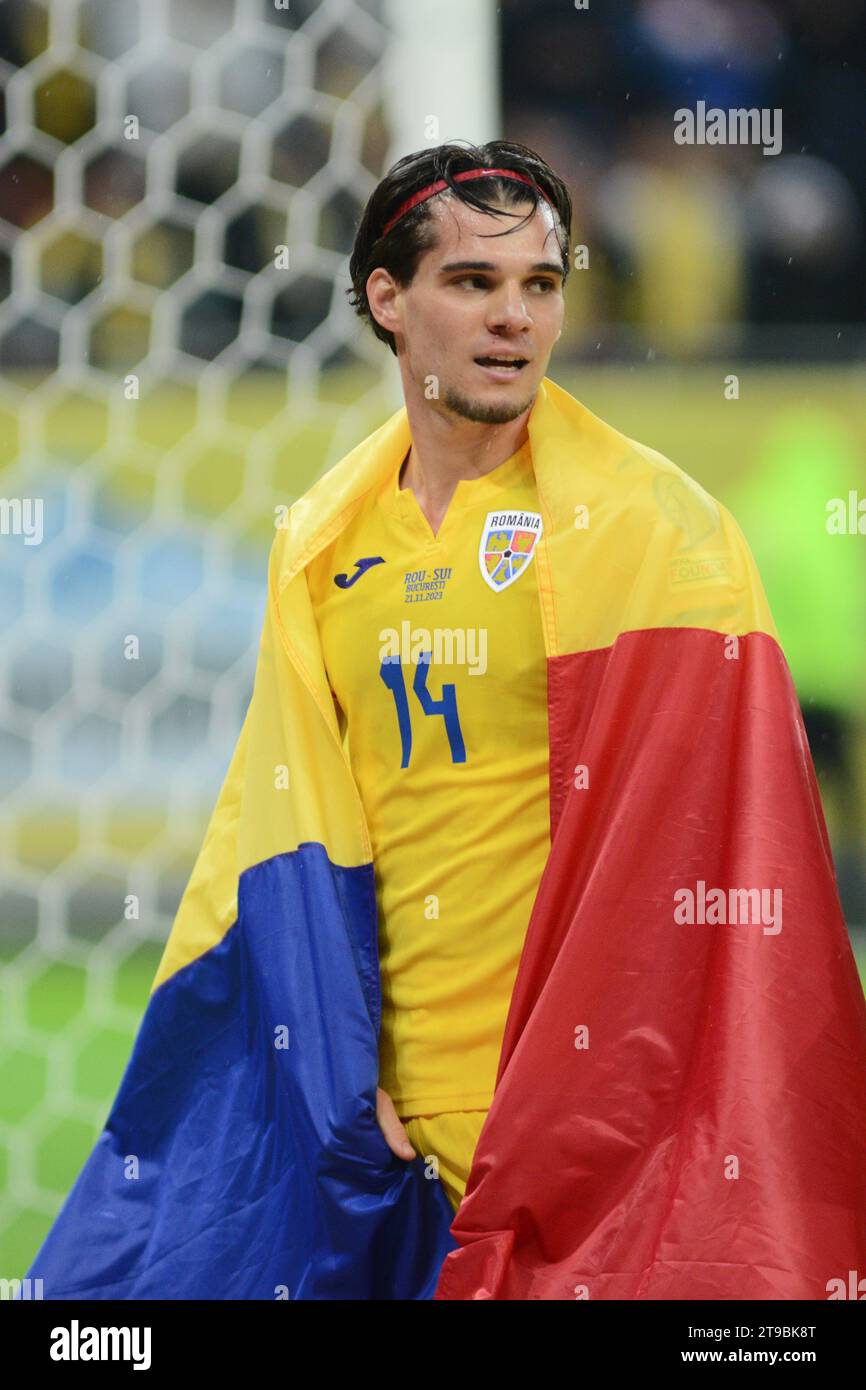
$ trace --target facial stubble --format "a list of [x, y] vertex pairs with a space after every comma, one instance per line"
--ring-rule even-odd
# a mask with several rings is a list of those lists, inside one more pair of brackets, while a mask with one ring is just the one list
[[442, 402], [448, 410], [464, 418], [478, 423], [495, 424], [508, 423], [526, 411], [534, 403], [535, 391], [527, 400], [514, 404], [510, 403], [484, 402], [464, 395], [453, 387], [446, 386]]

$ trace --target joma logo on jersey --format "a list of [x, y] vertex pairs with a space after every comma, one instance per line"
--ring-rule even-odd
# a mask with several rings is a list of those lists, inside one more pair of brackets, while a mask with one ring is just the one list
[[384, 562], [383, 557], [377, 556], [361, 558], [355, 562], [356, 570], [350, 577], [347, 573], [341, 573], [334, 576], [334, 583], [339, 587], [347, 589], [356, 583], [359, 578], [373, 566]]
[[515, 510], [488, 512], [479, 545], [479, 563], [482, 576], [487, 584], [496, 592], [508, 587], [527, 569], [543, 529], [542, 519], [539, 513]]

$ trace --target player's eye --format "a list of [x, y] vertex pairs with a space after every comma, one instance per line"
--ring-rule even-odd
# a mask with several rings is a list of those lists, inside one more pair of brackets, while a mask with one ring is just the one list
[[[476, 287], [486, 288], [488, 284], [487, 276], [480, 274], [469, 274], [461, 277], [453, 282], [457, 286], [469, 285]], [[545, 277], [536, 277], [528, 283], [534, 287], [540, 287], [542, 294], [549, 294], [555, 290], [556, 284], [552, 279]]]

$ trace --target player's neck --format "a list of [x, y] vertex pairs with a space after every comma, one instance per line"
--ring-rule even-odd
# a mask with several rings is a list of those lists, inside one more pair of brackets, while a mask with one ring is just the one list
[[400, 489], [409, 488], [413, 493], [434, 534], [438, 534], [459, 481], [481, 477], [496, 468], [517, 452], [529, 435], [525, 427], [516, 442], [505, 442], [500, 438], [493, 447], [471, 460], [443, 460], [439, 468], [428, 468], [426, 461], [422, 461], [413, 442], [400, 468], [398, 483]]
[[446, 508], [459, 480], [478, 478], [494, 470], [516, 453], [529, 437], [525, 416], [502, 426], [487, 426], [482, 436], [462, 445], [455, 440], [441, 446], [431, 440], [419, 441], [414, 432], [410, 448], [400, 468], [399, 487], [412, 489], [424, 506], [435, 513]]

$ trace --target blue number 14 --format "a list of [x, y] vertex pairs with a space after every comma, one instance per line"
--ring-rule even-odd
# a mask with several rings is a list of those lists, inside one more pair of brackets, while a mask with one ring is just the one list
[[[465, 747], [458, 716], [456, 701], [456, 686], [452, 683], [443, 684], [441, 699], [435, 699], [426, 687], [430, 664], [430, 652], [420, 652], [413, 683], [413, 690], [421, 705], [425, 715], [441, 714], [444, 719], [453, 763], [466, 762]], [[402, 666], [398, 658], [381, 661], [380, 676], [387, 688], [391, 690], [395, 702], [402, 749], [401, 768], [408, 767], [412, 744], [412, 732], [408, 698]]]

